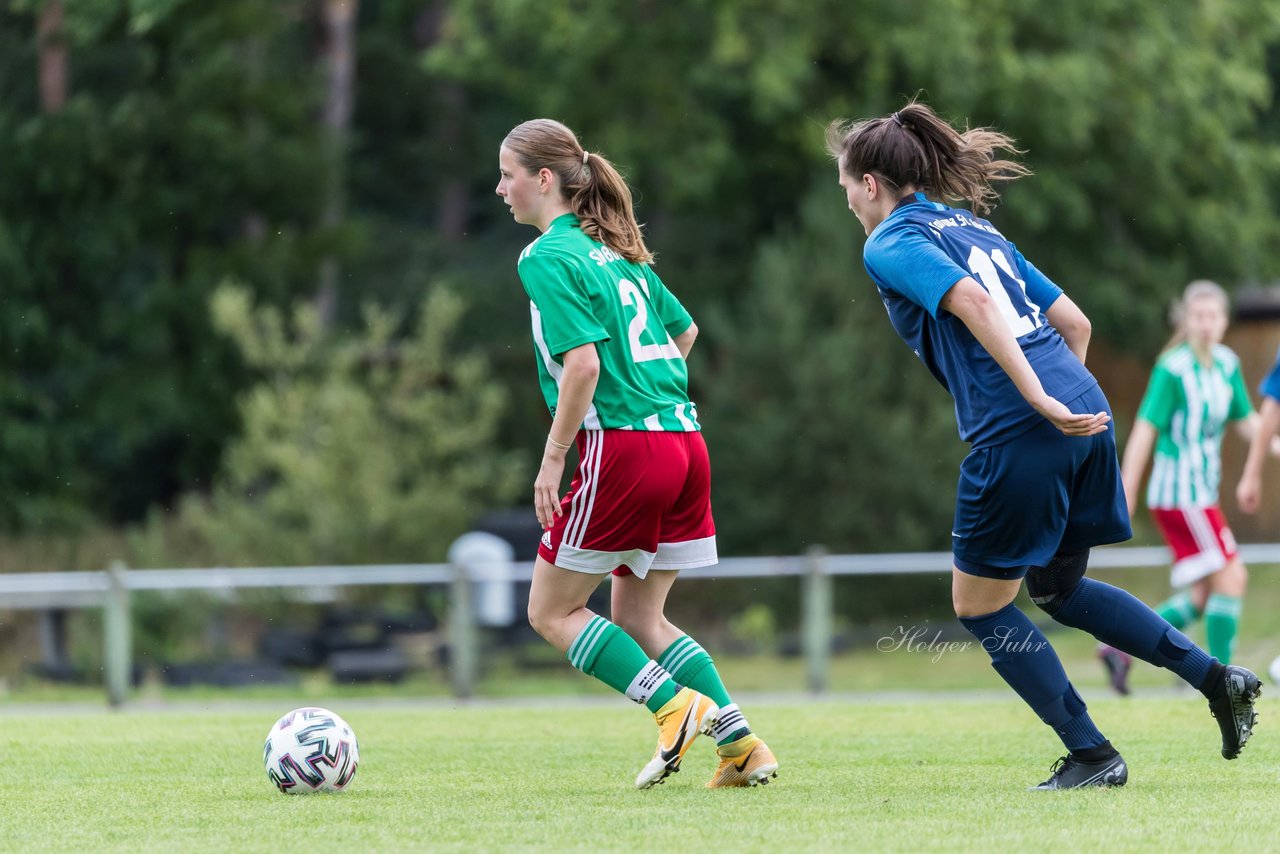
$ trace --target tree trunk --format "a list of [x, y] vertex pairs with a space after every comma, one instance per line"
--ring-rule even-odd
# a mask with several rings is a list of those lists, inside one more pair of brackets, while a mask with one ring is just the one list
[[67, 100], [68, 84], [68, 51], [63, 27], [64, 9], [62, 0], [47, 0], [40, 8], [37, 23], [38, 78], [41, 111], [45, 113], [55, 113], [61, 110]]
[[[449, 242], [464, 238], [471, 197], [471, 189], [466, 177], [468, 165], [465, 159], [466, 146], [463, 136], [463, 122], [468, 104], [466, 90], [460, 83], [450, 81], [442, 83], [437, 90], [437, 107], [434, 117], [433, 136], [444, 158], [441, 171], [445, 176], [438, 192], [436, 208], [436, 231]], [[414, 45], [420, 50], [425, 50], [438, 40], [448, 9], [448, 0], [436, 0], [423, 8], [416, 19], [413, 29]]]
[[[326, 230], [335, 230], [343, 222], [345, 203], [345, 150], [354, 101], [355, 59], [355, 24], [359, 0], [321, 0], [321, 13], [324, 37], [321, 54], [326, 76], [326, 95], [322, 118], [328, 150], [327, 190], [320, 225]], [[319, 286], [316, 303], [323, 324], [330, 325], [336, 313], [340, 270], [335, 258], [327, 257], [321, 261]]]

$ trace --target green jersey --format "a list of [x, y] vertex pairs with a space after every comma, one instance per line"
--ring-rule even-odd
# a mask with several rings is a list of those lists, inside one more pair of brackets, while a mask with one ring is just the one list
[[582, 426], [587, 429], [626, 429], [680, 432], [699, 431], [696, 410], [687, 395], [687, 366], [673, 339], [691, 326], [693, 319], [647, 264], [634, 264], [582, 232], [577, 216], [568, 213], [555, 219], [546, 232], [521, 253], [517, 270], [530, 301], [533, 339], [537, 353], [540, 386], [553, 417], [557, 408], [564, 352], [594, 341], [602, 365], [592, 402]]
[[1239, 359], [1229, 348], [1219, 345], [1213, 348], [1211, 366], [1202, 365], [1189, 345], [1183, 344], [1168, 351], [1158, 360], [1137, 416], [1152, 424], [1158, 431], [1153, 470], [1147, 493], [1148, 506], [1157, 509], [1191, 509], [1217, 504], [1221, 475], [1221, 442], [1227, 423], [1247, 417], [1253, 410], [1240, 369]]

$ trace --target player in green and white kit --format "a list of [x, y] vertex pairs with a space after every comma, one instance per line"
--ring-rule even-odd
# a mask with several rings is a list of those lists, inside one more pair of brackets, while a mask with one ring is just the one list
[[[1229, 303], [1225, 291], [1213, 282], [1195, 281], [1187, 287], [1178, 308], [1175, 339], [1156, 364], [1125, 450], [1121, 471], [1131, 515], [1145, 468], [1154, 448], [1154, 463], [1146, 497], [1150, 510], [1175, 556], [1170, 578], [1176, 593], [1155, 610], [1178, 629], [1204, 615], [1209, 653], [1225, 665], [1231, 661], [1248, 574], [1238, 554], [1236, 543], [1219, 506], [1222, 439], [1228, 425], [1234, 424], [1247, 442], [1258, 426], [1236, 354], [1221, 343], [1227, 327]], [[1124, 691], [1126, 668], [1109, 649], [1100, 651], [1113, 676], [1113, 686]]]
[[[754, 786], [776, 776], [777, 760], [732, 701], [707, 651], [664, 617], [665, 600], [679, 571], [717, 562], [710, 498], [710, 465], [694, 407], [687, 394], [686, 358], [698, 332], [689, 314], [653, 272], [626, 183], [603, 156], [584, 151], [573, 132], [558, 122], [541, 119], [523, 123], [506, 135], [499, 153], [501, 179], [496, 189], [519, 222], [537, 227], [543, 234], [521, 253], [517, 268], [529, 300], [540, 384], [553, 420], [534, 490], [535, 510], [545, 529], [530, 591], [529, 618], [534, 628], [578, 668], [653, 711], [660, 731], [657, 750], [635, 780], [638, 788], [650, 788], [676, 770], [698, 732], [715, 736], [720, 763], [708, 787]], [[612, 622], [586, 608], [589, 595], [612, 572]], [[561, 499], [559, 490], [570, 443], [576, 443], [581, 459], [568, 494]]]

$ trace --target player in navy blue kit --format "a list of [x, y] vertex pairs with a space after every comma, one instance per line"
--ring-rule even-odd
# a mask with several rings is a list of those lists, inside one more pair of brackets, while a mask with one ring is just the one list
[[1124, 785], [1128, 765], [1095, 725], [1046, 637], [1013, 602], [1024, 578], [1033, 602], [1060, 623], [1086, 631], [1106, 644], [1175, 673], [1205, 694], [1221, 729], [1223, 757], [1234, 760], [1252, 732], [1260, 683], [1252, 671], [1219, 663], [1140, 601], [1121, 589], [1085, 577], [1089, 548], [1131, 537], [1107, 399], [1084, 363], [1091, 329], [1086, 315], [984, 218], [933, 200], [965, 201], [984, 214], [998, 196], [991, 184], [1030, 174], [1022, 164], [996, 156], [1002, 151], [1019, 153], [1009, 137], [984, 128], [958, 132], [923, 104], [912, 103], [887, 117], [830, 124], [826, 138], [850, 206], [868, 234], [863, 259], [897, 332], [954, 399], [960, 436], [972, 446], [961, 467], [953, 533], [953, 605], [960, 621], [990, 655], [994, 669], [1060, 738], [1068, 750], [1039, 789]]

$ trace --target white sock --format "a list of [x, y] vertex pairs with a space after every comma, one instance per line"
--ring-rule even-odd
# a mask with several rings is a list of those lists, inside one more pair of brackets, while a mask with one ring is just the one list
[[718, 742], [739, 730], [745, 728], [749, 729], [749, 724], [736, 703], [734, 703], [720, 708], [719, 717], [713, 728], [712, 737]]
[[644, 704], [654, 694], [655, 690], [671, 678], [670, 674], [655, 661], [650, 660], [635, 677], [626, 690], [626, 695], [638, 704]]

